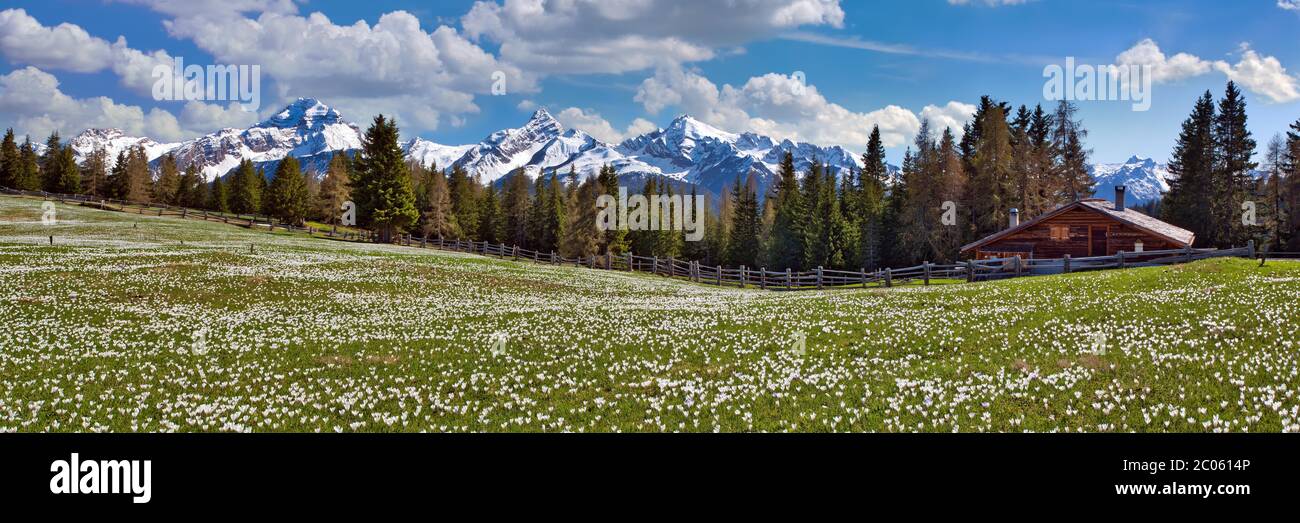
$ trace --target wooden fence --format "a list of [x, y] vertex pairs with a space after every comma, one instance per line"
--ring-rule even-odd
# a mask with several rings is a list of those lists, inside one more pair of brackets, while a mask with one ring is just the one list
[[[419, 248], [428, 248], [555, 265], [570, 265], [595, 269], [646, 273], [722, 287], [753, 288], [781, 291], [813, 290], [826, 288], [883, 287], [911, 284], [929, 285], [935, 280], [974, 282], [1027, 276], [1166, 265], [1219, 257], [1256, 257], [1253, 239], [1245, 247], [1229, 249], [1181, 249], [1127, 253], [1122, 251], [1115, 255], [1073, 258], [1039, 259], [1016, 257], [941, 264], [927, 262], [911, 267], [850, 271], [819, 268], [808, 271], [776, 271], [765, 268], [708, 266], [697, 262], [670, 257], [642, 256], [631, 254], [601, 254], [576, 258], [563, 257], [554, 252], [544, 252], [489, 242], [422, 237], [403, 234], [396, 239], [396, 244]], [[66, 202], [71, 201], [98, 208], [145, 214], [217, 221], [270, 231], [279, 228], [286, 230], [312, 233], [323, 232], [328, 236], [351, 241], [374, 241], [376, 236], [369, 232], [346, 232], [326, 231], [274, 222], [273, 217], [221, 213], [164, 205], [97, 198], [81, 195], [64, 195], [0, 188], [0, 193], [38, 197]]]

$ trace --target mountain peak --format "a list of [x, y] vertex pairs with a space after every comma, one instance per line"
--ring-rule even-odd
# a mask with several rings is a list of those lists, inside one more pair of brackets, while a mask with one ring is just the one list
[[530, 118], [530, 121], [553, 121], [556, 119], [544, 108], [538, 108], [533, 114]]
[[313, 98], [298, 98], [283, 110], [260, 124], [264, 127], [271, 127], [290, 128], [294, 127], [315, 128], [325, 125], [341, 122], [343, 118], [338, 111]]

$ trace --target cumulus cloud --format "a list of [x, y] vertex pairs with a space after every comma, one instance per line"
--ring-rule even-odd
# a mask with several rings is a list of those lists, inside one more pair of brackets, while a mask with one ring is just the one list
[[[1218, 71], [1250, 91], [1263, 97], [1269, 102], [1286, 103], [1300, 100], [1300, 79], [1289, 73], [1276, 57], [1261, 55], [1244, 42], [1240, 47], [1240, 60], [1234, 64], [1222, 60], [1209, 61], [1187, 53], [1180, 53], [1168, 58], [1155, 41], [1149, 38], [1141, 41], [1119, 55], [1116, 60], [1116, 65], [1131, 65], [1148, 66], [1154, 83], [1164, 83], [1196, 77]], [[1121, 76], [1126, 78], [1126, 70], [1120, 69]]]
[[51, 27], [44, 26], [22, 8], [0, 11], [0, 54], [10, 61], [44, 68], [65, 70], [84, 73], [100, 71], [112, 56], [112, 47], [107, 41], [93, 36], [77, 25], [64, 23]]
[[1154, 40], [1147, 38], [1117, 56], [1115, 65], [1126, 66], [1148, 66], [1154, 83], [1164, 83], [1202, 75], [1211, 71], [1213, 64], [1188, 53], [1178, 53], [1172, 57], [1167, 57], [1161, 50]]
[[616, 129], [596, 111], [574, 107], [568, 107], [554, 116], [560, 122], [567, 127], [579, 129], [589, 134], [598, 140], [609, 143], [618, 143], [627, 138], [640, 135], [657, 129], [656, 125], [643, 118], [636, 118], [622, 133]]
[[15, 131], [41, 138], [56, 130], [67, 135], [89, 128], [117, 127], [129, 134], [151, 136], [161, 140], [175, 140], [184, 137], [179, 121], [169, 112], [155, 108], [147, 112], [137, 106], [118, 104], [105, 96], [79, 99], [64, 94], [59, 88], [59, 82], [54, 76], [33, 66], [28, 66], [0, 76], [0, 118], [14, 123]]
[[[671, 105], [701, 120], [724, 129], [740, 132], [749, 131], [771, 136], [775, 138], [843, 146], [859, 150], [867, 141], [871, 128], [879, 125], [885, 145], [889, 147], [899, 146], [910, 141], [920, 127], [920, 119], [910, 110], [894, 105], [864, 113], [852, 111], [827, 100], [814, 85], [806, 84], [794, 76], [773, 73], [751, 78], [742, 86], [725, 85], [720, 88], [696, 72], [671, 67], [658, 70], [655, 75], [642, 82], [634, 99], [649, 112], [656, 113]], [[943, 107], [929, 107], [928, 115], [937, 118], [945, 116], [956, 121], [965, 109], [964, 104], [949, 104]]]
[[1292, 11], [1300, 12], [1300, 0], [1278, 0], [1277, 4], [1279, 8]]
[[964, 127], [973, 117], [977, 109], [975, 105], [952, 101], [943, 106], [928, 105], [921, 111], [920, 120], [928, 121], [936, 133], [941, 133], [943, 129], [950, 129], [956, 138], [960, 139], [964, 134]]
[[1300, 100], [1300, 78], [1288, 73], [1277, 58], [1270, 56], [1262, 56], [1245, 44], [1241, 45], [1241, 58], [1235, 65], [1220, 61], [1215, 64], [1216, 69], [1226, 74], [1228, 78], [1275, 103], [1286, 103]]
[[722, 49], [738, 46], [753, 40], [767, 38], [797, 27], [824, 25], [840, 28], [845, 15], [837, 0], [735, 0], [724, 2], [682, 2], [674, 0], [569, 0], [545, 3], [535, 0], [504, 0], [504, 2], [480, 1], [461, 19], [467, 36], [473, 39], [485, 39], [498, 43], [502, 59], [540, 73], [618, 73], [711, 59]]

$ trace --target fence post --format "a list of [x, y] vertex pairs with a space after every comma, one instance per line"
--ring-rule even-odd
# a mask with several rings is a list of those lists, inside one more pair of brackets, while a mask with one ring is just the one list
[[924, 280], [924, 285], [927, 286], [930, 284], [931, 272], [931, 266], [930, 262], [927, 261], [923, 262]]
[[787, 268], [786, 273], [785, 282], [787, 290], [790, 290], [792, 285], [792, 278], [791, 269]]
[[816, 272], [816, 280], [818, 289], [823, 289], [823, 267], [818, 265]]
[[860, 268], [860, 280], [862, 288], [866, 288], [867, 284], [867, 278], [865, 268]]
[[605, 270], [612, 270], [612, 265], [613, 253], [607, 252], [605, 259]]
[[740, 288], [745, 288], [747, 283], [746, 272], [746, 266], [742, 265], [740, 267]]
[[1063, 272], [1067, 274], [1071, 273], [1071, 257], [1069, 253], [1063, 255]]
[[628, 271], [630, 272], [634, 272], [633, 263], [633, 254], [629, 251], [626, 255]]
[[885, 268], [885, 287], [892, 287], [892, 268]]
[[1248, 254], [1247, 257], [1253, 259], [1256, 253], [1255, 242], [1252, 238], [1251, 240], [1248, 240], [1247, 247]]
[[973, 283], [975, 280], [975, 268], [976, 266], [974, 260], [966, 260], [967, 279], [967, 283]]
[[651, 273], [653, 274], [657, 274], [658, 270], [658, 258], [657, 256], [653, 256], [652, 265], [652, 269]]
[[1191, 244], [1185, 245], [1184, 254], [1184, 263], [1192, 261], [1192, 256], [1193, 250]]
[[767, 290], [767, 272], [765, 266], [760, 269], [760, 285], [763, 290]]
[[1122, 269], [1125, 268], [1125, 254], [1123, 250], [1119, 250], [1117, 253], [1117, 258], [1118, 268]]

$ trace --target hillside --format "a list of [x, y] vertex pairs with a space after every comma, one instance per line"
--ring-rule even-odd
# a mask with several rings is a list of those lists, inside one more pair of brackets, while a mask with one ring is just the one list
[[[0, 422], [3, 431], [988, 431], [1300, 431], [1300, 323], [1293, 310], [1300, 297], [1300, 264], [1221, 259], [1188, 265], [920, 288], [783, 293], [705, 287], [650, 276], [494, 260], [471, 255], [313, 239], [294, 234], [257, 232], [223, 224], [125, 214], [58, 205], [58, 225], [43, 226], [37, 200], [0, 197]], [[803, 337], [805, 351], [790, 341]]]

